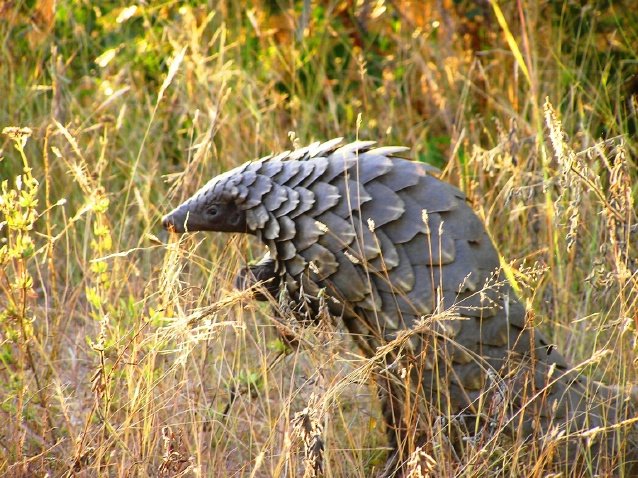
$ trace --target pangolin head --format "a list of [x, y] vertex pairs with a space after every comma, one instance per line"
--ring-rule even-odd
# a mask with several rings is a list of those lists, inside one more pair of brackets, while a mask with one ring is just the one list
[[210, 181], [191, 197], [164, 217], [162, 221], [163, 226], [170, 231], [179, 233], [201, 231], [238, 232], [251, 232], [246, 223], [246, 206], [249, 186], [255, 182], [256, 177], [255, 173], [245, 169], [251, 163], [247, 163], [241, 166], [216, 177]]

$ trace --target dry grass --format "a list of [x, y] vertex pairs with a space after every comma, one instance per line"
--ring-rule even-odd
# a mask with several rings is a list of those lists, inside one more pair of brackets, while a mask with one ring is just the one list
[[[452, 9], [435, 2], [293, 2], [254, 2], [243, 8], [222, 0], [212, 9], [200, 4], [149, 3], [137, 6], [59, 1], [55, 12], [46, 1], [4, 3], [0, 8], [0, 130], [0, 179], [0, 475], [17, 476], [309, 476], [319, 460], [325, 477], [366, 477], [383, 468], [385, 439], [370, 374], [372, 363], [359, 355], [336, 322], [292, 330], [301, 345], [293, 352], [282, 342], [268, 308], [232, 290], [232, 277], [245, 259], [257, 256], [256, 246], [239, 237], [196, 235], [168, 243], [160, 231], [159, 218], [217, 172], [258, 156], [312, 140], [343, 136], [411, 146], [411, 157], [443, 167], [445, 177], [465, 190], [487, 226], [523, 297], [536, 312], [537, 321], [569, 359], [594, 379], [623, 386], [638, 382], [635, 365], [638, 312], [636, 194], [636, 54], [638, 20], [631, 1], [585, 7], [523, 1], [500, 6], [456, 1]], [[422, 449], [411, 458], [411, 476], [543, 476], [532, 453], [478, 447], [456, 462], [442, 450]]]

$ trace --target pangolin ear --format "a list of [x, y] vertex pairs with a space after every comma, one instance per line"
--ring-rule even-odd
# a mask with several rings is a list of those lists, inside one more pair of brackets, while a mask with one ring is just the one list
[[243, 211], [236, 211], [230, 215], [229, 222], [231, 226], [239, 226], [242, 222], [245, 223], [245, 212]]
[[226, 222], [229, 232], [251, 233], [247, 225], [246, 215], [246, 211], [240, 208], [234, 204], [228, 208], [228, 214], [226, 218]]

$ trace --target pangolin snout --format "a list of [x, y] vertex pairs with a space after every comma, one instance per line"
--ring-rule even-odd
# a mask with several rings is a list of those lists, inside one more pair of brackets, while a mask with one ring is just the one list
[[179, 211], [175, 210], [170, 213], [166, 215], [162, 218], [162, 226], [167, 230], [171, 232], [181, 233], [185, 232], [184, 226], [185, 218]]

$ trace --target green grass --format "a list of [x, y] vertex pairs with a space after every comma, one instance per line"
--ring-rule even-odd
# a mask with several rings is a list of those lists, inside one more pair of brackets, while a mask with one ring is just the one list
[[[504, 2], [498, 7], [459, 1], [448, 11], [435, 2], [324, 2], [253, 2], [242, 8], [230, 2], [148, 3], [131, 10], [117, 2], [62, 2], [50, 17], [45, 2], [11, 2], [0, 9], [0, 128], [31, 128], [29, 133], [8, 129], [0, 138], [0, 458], [0, 474], [12, 476], [172, 476], [181, 469], [189, 476], [303, 476], [302, 447], [292, 419], [310, 403], [321, 403], [326, 476], [368, 476], [383, 465], [385, 440], [373, 386], [357, 374], [366, 364], [336, 323], [296, 331], [303, 339], [300, 349], [282, 358], [276, 326], [267, 309], [232, 290], [232, 276], [246, 259], [259, 255], [259, 247], [244, 238], [200, 234], [167, 243], [159, 218], [213, 175], [252, 158], [292, 147], [292, 132], [297, 143], [340, 136], [411, 146], [411, 157], [438, 165], [446, 178], [463, 189], [482, 218], [542, 328], [574, 364], [600, 353], [604, 359], [586, 369], [592, 378], [615, 384], [636, 383], [635, 349], [638, 296], [636, 216], [636, 92], [630, 80], [637, 71], [638, 17], [632, 2], [597, 2], [584, 9], [571, 3]], [[437, 461], [435, 476], [491, 476], [509, 467], [509, 457], [477, 454], [471, 468]], [[519, 456], [520, 476], [532, 476], [535, 462]]]

